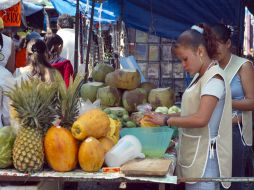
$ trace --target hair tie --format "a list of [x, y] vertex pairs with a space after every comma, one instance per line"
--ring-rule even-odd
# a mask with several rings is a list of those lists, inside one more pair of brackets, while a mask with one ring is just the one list
[[200, 33], [203, 34], [204, 30], [204, 29], [199, 26], [195, 25], [194, 25], [190, 28], [193, 30], [195, 30]]

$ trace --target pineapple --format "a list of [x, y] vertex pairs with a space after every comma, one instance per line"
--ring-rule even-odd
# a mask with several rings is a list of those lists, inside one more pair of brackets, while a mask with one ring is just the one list
[[78, 74], [73, 82], [72, 79], [69, 86], [67, 89], [65, 83], [61, 76], [59, 75], [56, 76], [56, 81], [58, 85], [58, 93], [56, 107], [57, 116], [60, 118], [60, 124], [58, 125], [69, 129], [77, 118], [79, 114], [80, 100], [80, 93], [79, 93], [82, 83], [82, 79], [81, 75]]
[[27, 173], [31, 173], [39, 171], [42, 169], [44, 162], [43, 136], [48, 127], [50, 127], [52, 122], [55, 118], [56, 113], [54, 109], [55, 105], [55, 100], [57, 89], [57, 84], [52, 84], [44, 83], [37, 79], [32, 79], [27, 81], [22, 81], [20, 85], [16, 85], [7, 95], [11, 100], [11, 105], [16, 112], [16, 116], [21, 126], [19, 130], [14, 144], [13, 153], [13, 160], [14, 166], [18, 171]]

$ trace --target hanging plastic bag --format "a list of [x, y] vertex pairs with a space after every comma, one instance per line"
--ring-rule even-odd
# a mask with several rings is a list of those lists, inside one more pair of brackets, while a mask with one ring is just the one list
[[79, 115], [81, 115], [86, 112], [92, 109], [99, 108], [100, 108], [100, 99], [98, 99], [92, 103], [88, 98], [86, 101], [81, 100], [81, 104], [79, 110]]

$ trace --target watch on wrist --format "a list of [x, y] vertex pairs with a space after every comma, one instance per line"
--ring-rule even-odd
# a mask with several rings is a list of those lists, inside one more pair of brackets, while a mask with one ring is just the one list
[[167, 126], [168, 126], [168, 122], [167, 122], [170, 117], [168, 115], [164, 117], [164, 125]]

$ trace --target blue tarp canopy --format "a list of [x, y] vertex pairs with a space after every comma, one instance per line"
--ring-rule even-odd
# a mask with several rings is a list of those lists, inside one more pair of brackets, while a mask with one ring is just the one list
[[[100, 21], [103, 23], [113, 23], [117, 21], [119, 17], [120, 13], [120, 8], [119, 4], [117, 0], [107, 0], [107, 1], [102, 4], [102, 5], [98, 3], [95, 3], [95, 7], [94, 20], [96, 22]], [[75, 16], [76, 10], [76, 0], [51, 0], [52, 3], [55, 8], [58, 12], [60, 14], [68, 14], [72, 16]], [[85, 14], [90, 18], [91, 10], [91, 1], [87, 0], [80, 0], [80, 11]], [[101, 20], [100, 17], [100, 12], [101, 14]]]
[[208, 23], [212, 24], [215, 23], [222, 22], [229, 25], [236, 26], [243, 26], [244, 16], [244, 1], [242, 0], [174, 0], [122, 0], [123, 12], [123, 19], [126, 24], [133, 27], [141, 30], [150, 32], [158, 34], [158, 35], [172, 38], [176, 38], [180, 33], [190, 27], [194, 24], [201, 23]]
[[35, 13], [40, 11], [44, 9], [43, 8], [42, 6], [33, 4], [34, 3], [26, 2], [24, 0], [23, 4], [24, 8], [24, 15], [27, 16], [31, 16], [32, 14], [36, 14]]
[[[238, 45], [242, 43], [243, 39], [244, 13], [244, 0], [170, 0], [108, 0], [103, 3], [102, 21], [107, 22], [109, 21], [114, 22], [121, 16], [126, 25], [134, 28], [164, 37], [171, 38], [175, 38], [182, 32], [194, 24], [201, 23], [206, 23], [211, 24], [220, 22], [229, 25], [233, 26], [239, 30], [235, 39]], [[74, 16], [75, 12], [76, 0], [51, 0], [51, 1], [56, 9], [60, 14], [67, 13]], [[99, 10], [100, 4], [96, 4], [95, 13], [95, 21], [98, 21]], [[86, 11], [87, 0], [81, 0], [81, 11]], [[91, 0], [90, 1], [90, 7], [91, 5]]]

